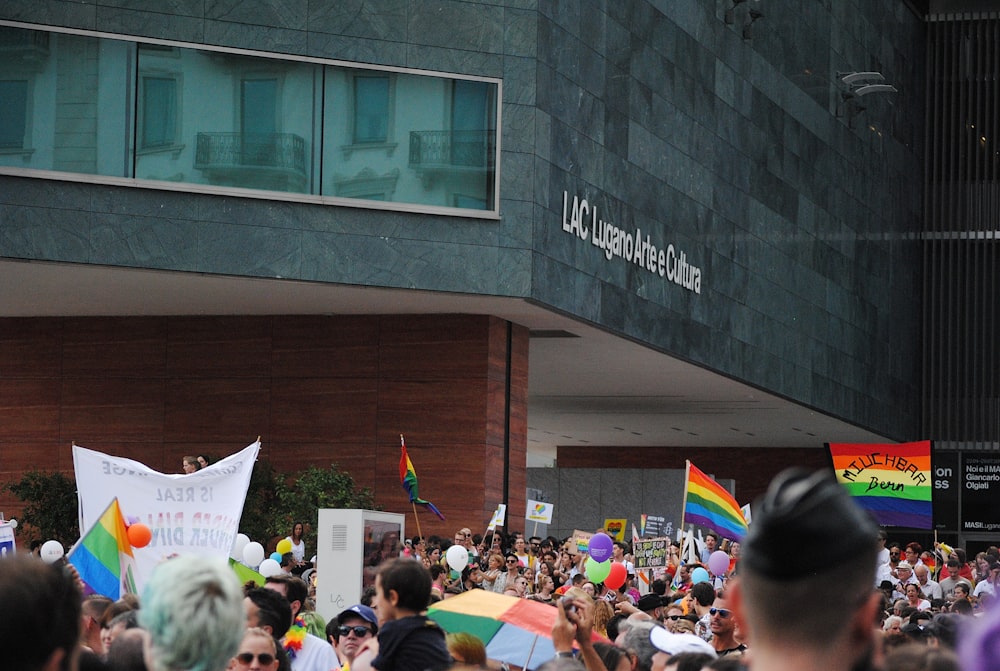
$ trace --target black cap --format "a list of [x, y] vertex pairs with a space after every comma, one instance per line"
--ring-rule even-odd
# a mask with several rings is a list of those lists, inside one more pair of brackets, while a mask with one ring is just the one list
[[[828, 471], [810, 472], [797, 467], [782, 472], [772, 481], [767, 491], [752, 510], [753, 518], [742, 546], [741, 568], [773, 580], [790, 580], [834, 571], [846, 561], [875, 554], [878, 528], [870, 516], [854, 502], [845, 488]], [[804, 548], [823, 548], [823, 552], [802, 550]]]
[[661, 596], [651, 593], [641, 596], [637, 603], [637, 607], [640, 611], [647, 612], [654, 610], [654, 609], [663, 605], [663, 599]]

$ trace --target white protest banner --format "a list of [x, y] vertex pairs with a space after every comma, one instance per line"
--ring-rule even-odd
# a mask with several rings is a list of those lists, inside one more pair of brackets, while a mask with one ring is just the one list
[[191, 474], [164, 474], [134, 460], [112, 456], [74, 445], [73, 454], [78, 494], [80, 529], [89, 529], [102, 514], [114, 497], [118, 498], [122, 513], [130, 524], [138, 520], [150, 528], [153, 537], [148, 545], [134, 550], [137, 568], [137, 584], [140, 589], [154, 567], [161, 561], [174, 555], [191, 554], [225, 559], [229, 556], [237, 534], [252, 470], [260, 448], [259, 440], [240, 451]]
[[529, 499], [528, 498], [526, 510], [526, 519], [530, 521], [545, 523], [550, 524], [552, 520], [553, 510], [553, 504]]

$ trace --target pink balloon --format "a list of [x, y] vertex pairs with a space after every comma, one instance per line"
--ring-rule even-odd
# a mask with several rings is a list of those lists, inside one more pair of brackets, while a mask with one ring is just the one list
[[722, 576], [728, 571], [730, 563], [730, 557], [725, 551], [717, 550], [711, 554], [707, 563], [710, 571], [716, 576]]

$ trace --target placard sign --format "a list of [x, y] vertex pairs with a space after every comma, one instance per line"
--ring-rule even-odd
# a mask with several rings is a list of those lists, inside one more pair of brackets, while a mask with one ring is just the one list
[[636, 540], [633, 545], [634, 563], [636, 569], [665, 567], [667, 563], [667, 555], [671, 542], [670, 537], [653, 538]]
[[1000, 493], [1000, 457], [989, 455], [973, 455], [966, 452], [963, 457], [962, 532], [985, 532], [994, 533], [1000, 529], [1000, 515], [998, 515], [996, 502]]
[[590, 539], [594, 534], [590, 532], [583, 531], [578, 529], [574, 529], [571, 539], [566, 545], [566, 549], [573, 555], [588, 552]]

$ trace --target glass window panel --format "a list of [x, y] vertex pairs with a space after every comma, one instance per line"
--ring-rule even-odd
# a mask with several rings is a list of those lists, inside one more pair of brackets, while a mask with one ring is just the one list
[[176, 79], [164, 77], [142, 77], [142, 138], [141, 147], [145, 149], [173, 145], [175, 140], [176, 128], [177, 84]]
[[25, 145], [28, 97], [28, 80], [0, 80], [0, 148], [16, 148], [21, 150]]
[[328, 65], [325, 79], [323, 195], [432, 206], [495, 210], [496, 84], [416, 74], [371, 75]]
[[285, 192], [314, 193], [315, 176], [319, 167], [313, 163], [314, 136], [318, 134], [319, 103], [315, 95], [322, 69], [313, 64], [184, 48], [149, 47], [142, 45], [139, 50], [139, 71], [150, 77], [175, 81], [173, 140], [162, 145], [160, 150], [140, 152], [136, 160], [136, 178]]
[[277, 85], [277, 79], [247, 79], [242, 82], [242, 99], [241, 103], [242, 125], [242, 132], [246, 134], [268, 134], [277, 132], [276, 121]]
[[389, 76], [356, 76], [355, 81], [355, 143], [386, 142], [388, 138], [389, 104]]
[[0, 165], [256, 190], [296, 192], [440, 208], [496, 210], [495, 175], [497, 84], [446, 77], [323, 65], [189, 47], [148, 44], [83, 35], [0, 27]]
[[46, 170], [117, 176], [129, 176], [127, 111], [131, 98], [128, 73], [128, 42], [15, 28], [1, 28], [0, 33], [0, 80], [5, 81], [0, 104], [0, 165]]

